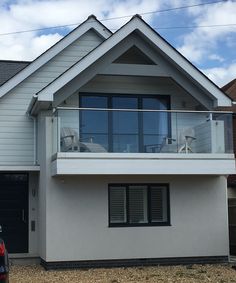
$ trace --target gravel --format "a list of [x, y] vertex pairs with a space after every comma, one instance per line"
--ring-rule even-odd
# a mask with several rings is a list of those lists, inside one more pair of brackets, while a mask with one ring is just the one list
[[150, 282], [165, 282], [169, 283], [174, 282], [184, 282], [193, 283], [197, 282], [202, 283], [206, 282], [225, 283], [236, 282], [236, 270], [229, 264], [227, 265], [194, 265], [190, 266], [146, 267], [122, 268], [96, 269], [91, 269], [83, 270], [81, 269], [53, 271], [45, 271], [40, 265], [22, 266], [16, 266], [18, 265], [11, 266], [10, 273], [10, 283], [69, 283], [79, 282], [86, 283], [93, 283], [97, 282], [108, 283], [119, 283], [123, 282], [127, 283]]

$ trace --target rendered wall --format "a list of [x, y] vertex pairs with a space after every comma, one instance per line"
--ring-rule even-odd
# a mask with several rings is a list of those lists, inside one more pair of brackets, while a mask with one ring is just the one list
[[[38, 256], [38, 241], [39, 233], [38, 206], [38, 187], [39, 173], [37, 172], [30, 172], [29, 175], [29, 254], [33, 256], [35, 255]], [[33, 231], [31, 223], [33, 220], [35, 223], [35, 228]]]
[[[46, 221], [46, 255], [41, 255], [45, 261], [62, 261], [85, 260], [145, 258], [178, 257], [213, 256], [228, 255], [228, 232], [226, 186], [226, 177], [200, 176], [189, 176], [185, 177], [175, 176], [101, 176], [86, 176], [76, 177], [68, 176], [48, 179], [46, 191], [47, 206]], [[136, 227], [108, 228], [108, 183], [125, 183], [166, 182], [170, 183], [170, 196], [171, 226], [165, 227]]]

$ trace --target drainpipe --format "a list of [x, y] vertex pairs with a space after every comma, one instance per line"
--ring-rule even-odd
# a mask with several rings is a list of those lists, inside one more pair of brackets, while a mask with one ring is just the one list
[[36, 141], [37, 136], [36, 133], [36, 117], [32, 116], [29, 112], [27, 114], [29, 118], [33, 120], [33, 140], [34, 138], [33, 144], [33, 148], [34, 154], [33, 159], [34, 165], [38, 165], [38, 162], [36, 158], [36, 149], [37, 151], [36, 144], [37, 144]]

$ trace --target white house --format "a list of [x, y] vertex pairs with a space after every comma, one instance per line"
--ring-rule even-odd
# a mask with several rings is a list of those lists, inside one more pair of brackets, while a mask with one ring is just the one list
[[60, 41], [32, 62], [14, 62], [21, 70], [0, 86], [0, 230], [12, 257], [40, 258], [43, 265], [47, 268], [67, 267], [136, 265], [141, 264], [218, 262], [227, 262], [229, 254], [227, 208], [227, 175], [235, 173], [235, 164], [232, 149], [232, 121], [231, 113], [213, 111], [218, 106], [231, 106], [231, 99], [140, 18], [138, 14], [114, 34], [92, 16]]

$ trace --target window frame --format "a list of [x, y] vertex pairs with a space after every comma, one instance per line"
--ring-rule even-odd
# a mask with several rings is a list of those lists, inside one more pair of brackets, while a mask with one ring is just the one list
[[[143, 227], [162, 226], [171, 226], [170, 215], [170, 191], [169, 184], [167, 183], [110, 183], [112, 184], [108, 184], [108, 227]], [[146, 223], [129, 223], [129, 187], [132, 186], [147, 186], [147, 206], [148, 222]], [[110, 193], [111, 187], [125, 187], [126, 195], [126, 223], [111, 223], [110, 218]], [[167, 221], [163, 222], [151, 222], [151, 187], [155, 187], [156, 186], [164, 186], [166, 190], [167, 198], [166, 196]]]

